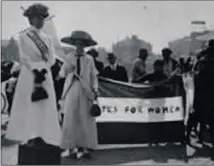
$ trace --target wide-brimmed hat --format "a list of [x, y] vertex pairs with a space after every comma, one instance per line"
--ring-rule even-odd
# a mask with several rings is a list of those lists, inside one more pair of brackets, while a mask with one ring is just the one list
[[97, 44], [97, 42], [93, 40], [90, 34], [84, 31], [76, 30], [78, 31], [73, 31], [71, 35], [67, 37], [62, 38], [61, 40], [63, 43], [70, 44], [75, 46], [77, 45], [77, 41], [81, 41], [80, 40], [84, 42], [84, 46], [86, 47], [93, 46]]
[[167, 48], [163, 48], [162, 51], [163, 55], [164, 53], [167, 54], [172, 54], [173, 53], [171, 49]]
[[97, 52], [94, 48], [89, 50], [88, 49], [87, 54], [88, 54], [96, 58], [97, 57], [99, 56], [98, 50]]
[[107, 58], [110, 59], [111, 58], [115, 58], [116, 59], [117, 58], [115, 54], [112, 52], [111, 52], [107, 54]]
[[25, 10], [23, 15], [29, 18], [33, 17], [37, 17], [45, 19], [46, 18], [49, 16], [48, 9], [50, 9], [46, 6], [42, 4], [38, 3], [34, 4], [30, 6]]

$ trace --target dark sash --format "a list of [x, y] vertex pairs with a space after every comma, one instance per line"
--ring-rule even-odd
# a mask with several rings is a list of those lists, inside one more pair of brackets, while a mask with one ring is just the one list
[[41, 54], [41, 58], [45, 61], [48, 61], [48, 59], [46, 55], [47, 53], [48, 55], [49, 50], [48, 52], [48, 48], [47, 46], [44, 42], [35, 31], [31, 31], [31, 33], [27, 33], [27, 36], [32, 40], [39, 50]]

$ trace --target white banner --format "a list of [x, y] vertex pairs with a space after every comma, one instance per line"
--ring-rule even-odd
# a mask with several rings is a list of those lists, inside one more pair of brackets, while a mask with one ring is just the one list
[[98, 123], [99, 122], [130, 122], [141, 123], [156, 122], [177, 121], [181, 121], [184, 119], [183, 110], [182, 97], [174, 97], [166, 98], [152, 99], [130, 98], [108, 98], [103, 97], [99, 98], [99, 104], [101, 108], [102, 112], [102, 115], [96, 119]]

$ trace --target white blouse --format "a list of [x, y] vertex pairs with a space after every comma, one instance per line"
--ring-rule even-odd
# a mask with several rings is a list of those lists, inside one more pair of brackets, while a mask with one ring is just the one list
[[35, 62], [40, 62], [44, 61], [41, 57], [41, 53], [35, 44], [26, 34], [32, 30], [33, 30], [37, 33], [44, 43], [47, 45], [48, 49], [48, 53], [46, 53], [46, 56], [48, 60], [46, 63], [50, 66], [52, 66], [55, 62], [55, 56], [56, 58], [54, 46], [52, 41], [51, 37], [50, 37], [43, 33], [39, 30], [33, 27], [30, 27], [20, 34], [19, 34], [17, 42], [19, 50], [20, 60], [21, 64], [23, 64], [27, 66], [27, 67], [31, 69], [31, 64]]

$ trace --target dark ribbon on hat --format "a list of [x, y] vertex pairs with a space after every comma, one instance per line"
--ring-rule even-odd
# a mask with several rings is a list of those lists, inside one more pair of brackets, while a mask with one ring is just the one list
[[42, 58], [44, 61], [48, 61], [48, 59], [46, 55], [49, 51], [48, 52], [48, 48], [47, 46], [42, 40], [36, 32], [32, 30], [31, 33], [27, 33], [27, 35], [35, 44], [39, 50], [41, 54]]

